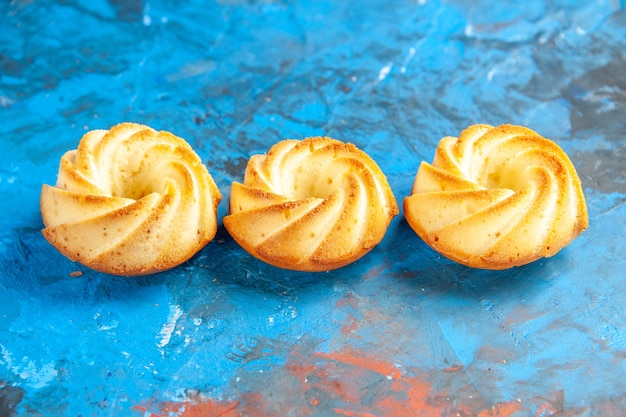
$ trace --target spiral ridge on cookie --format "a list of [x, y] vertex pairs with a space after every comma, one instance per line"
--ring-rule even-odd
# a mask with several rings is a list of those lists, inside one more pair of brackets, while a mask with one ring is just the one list
[[230, 199], [230, 214], [224, 218], [224, 225], [234, 240], [253, 256], [272, 265], [286, 269], [306, 271], [325, 271], [342, 267], [359, 259], [381, 241], [391, 220], [398, 212], [396, 201], [384, 175], [376, 163], [364, 152], [353, 145], [326, 137], [314, 137], [301, 140], [289, 139], [276, 143], [266, 155], [253, 155], [248, 162], [243, 183], [233, 182]]
[[404, 200], [405, 218], [414, 231], [429, 245], [444, 256], [467, 266], [486, 269], [504, 269], [529, 263], [541, 258], [553, 256], [574, 239], [588, 226], [588, 215], [580, 180], [570, 159], [557, 144], [522, 126], [504, 125], [497, 127], [480, 124], [468, 127], [458, 137], [445, 137], [439, 142], [432, 165], [423, 161], [418, 170], [410, 196]]
[[91, 130], [83, 136], [77, 148], [67, 152], [61, 157], [56, 186], [44, 185], [41, 192], [40, 205], [45, 228], [42, 232], [45, 238], [65, 256], [101, 272], [118, 275], [140, 275], [158, 272], [171, 268], [189, 259], [215, 236], [217, 225], [216, 210], [221, 197], [219, 190], [200, 158], [186, 141], [168, 132], [155, 130], [147, 126], [133, 123], [122, 123], [107, 130]]

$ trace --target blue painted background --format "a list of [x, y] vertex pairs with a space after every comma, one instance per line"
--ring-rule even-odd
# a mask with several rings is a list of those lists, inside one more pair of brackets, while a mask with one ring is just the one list
[[[409, 416], [413, 415], [540, 416], [617, 416], [626, 410], [626, 163], [626, 14], [623, 0], [495, 2], [484, 0], [366, 0], [361, 2], [254, 0], [185, 1], [97, 0], [36, 1], [14, 0], [0, 3], [0, 337], [0, 415], [137, 416]], [[504, 272], [472, 270], [439, 257], [413, 233], [400, 214], [392, 223], [382, 244], [355, 264], [330, 273], [312, 274], [283, 271], [256, 261], [239, 248], [220, 225], [216, 239], [186, 264], [162, 274], [138, 278], [105, 276], [64, 259], [42, 237], [38, 203], [41, 183], [54, 184], [60, 155], [75, 146], [86, 130], [109, 127], [128, 120], [171, 131], [188, 140], [205, 161], [224, 196], [218, 217], [225, 216], [231, 181], [242, 180], [246, 160], [280, 140], [324, 134], [357, 144], [381, 165], [400, 203], [409, 192], [420, 160], [431, 160], [438, 140], [476, 122], [523, 124], [558, 142], [572, 158], [582, 180], [590, 215], [590, 229], [554, 258]]]

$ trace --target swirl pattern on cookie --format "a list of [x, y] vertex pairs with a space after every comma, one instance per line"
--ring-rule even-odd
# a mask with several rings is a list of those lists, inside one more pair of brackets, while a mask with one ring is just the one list
[[168, 132], [155, 130], [147, 126], [133, 123], [123, 123], [106, 130], [91, 130], [83, 136], [77, 148], [67, 152], [61, 157], [56, 186], [43, 185], [41, 193], [40, 205], [45, 228], [42, 232], [46, 239], [64, 255], [91, 268], [105, 273], [119, 275], [143, 275], [169, 269], [189, 259], [215, 236], [217, 226], [216, 211], [221, 195], [207, 169], [188, 143], [184, 140]]
[[266, 155], [253, 155], [248, 162], [243, 183], [233, 182], [230, 199], [230, 214], [224, 218], [224, 224], [230, 234], [244, 249], [257, 258], [277, 267], [305, 271], [326, 271], [342, 267], [359, 259], [381, 241], [391, 220], [398, 212], [397, 203], [384, 175], [376, 163], [364, 152], [353, 145], [326, 137], [313, 137], [302, 140], [283, 140], [272, 147]]
[[553, 256], [574, 239], [588, 226], [588, 216], [580, 180], [570, 159], [557, 144], [524, 127], [509, 125], [495, 127], [487, 125], [472, 125], [462, 132], [459, 137], [444, 137], [439, 144], [432, 164], [422, 162], [417, 173], [411, 193], [404, 201], [405, 217], [412, 229], [429, 245], [443, 255], [457, 262], [472, 267], [498, 270], [526, 264], [541, 258]]

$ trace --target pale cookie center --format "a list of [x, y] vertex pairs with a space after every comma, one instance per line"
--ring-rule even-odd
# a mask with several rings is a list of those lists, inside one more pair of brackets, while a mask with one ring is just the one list
[[295, 200], [310, 198], [316, 198], [325, 199], [335, 192], [340, 185], [343, 172], [333, 172], [331, 170], [320, 167], [312, 168], [305, 168], [301, 166], [297, 170], [293, 183], [292, 191], [289, 197]]
[[163, 181], [166, 177], [166, 173], [161, 166], [152, 159], [149, 154], [145, 153], [128, 156], [125, 164], [119, 164], [113, 173], [114, 180], [111, 185], [111, 195], [117, 197], [121, 197], [138, 200], [152, 193], [159, 193], [163, 192]]
[[516, 192], [523, 188], [525, 181], [525, 170], [530, 166], [522, 161], [516, 159], [510, 160], [511, 159], [494, 164], [485, 164], [484, 169], [474, 178], [475, 182], [489, 189], [508, 189]]

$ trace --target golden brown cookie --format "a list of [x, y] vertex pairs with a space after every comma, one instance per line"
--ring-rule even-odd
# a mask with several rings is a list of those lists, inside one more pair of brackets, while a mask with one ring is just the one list
[[64, 154], [61, 159], [56, 186], [43, 185], [40, 202], [43, 220], [46, 227], [43, 231], [45, 238], [65, 256], [98, 271], [119, 275], [139, 275], [159, 272], [176, 266], [187, 260], [214, 238], [217, 226], [216, 211], [221, 195], [207, 169], [188, 143], [168, 132], [159, 132], [147, 126], [131, 123], [123, 123], [106, 130], [93, 130], [84, 135], [77, 148]]
[[443, 255], [457, 262], [472, 267], [498, 270], [526, 264], [541, 258], [553, 256], [588, 227], [588, 216], [580, 180], [570, 159], [557, 144], [524, 127], [508, 125], [496, 127], [485, 125], [472, 125], [462, 132], [459, 137], [445, 137], [440, 141], [432, 164], [423, 162], [420, 166], [410, 196], [404, 200], [404, 211], [407, 222], [426, 243]]
[[364, 152], [353, 145], [326, 137], [313, 137], [302, 140], [285, 140], [274, 145], [266, 155], [253, 155], [248, 162], [243, 183], [233, 183], [230, 199], [230, 214], [224, 218], [224, 225], [233, 238], [250, 254], [272, 265], [286, 269], [306, 271], [326, 271], [342, 267], [359, 259], [381, 241], [391, 220], [398, 212], [397, 204], [386, 178], [376, 163]]

